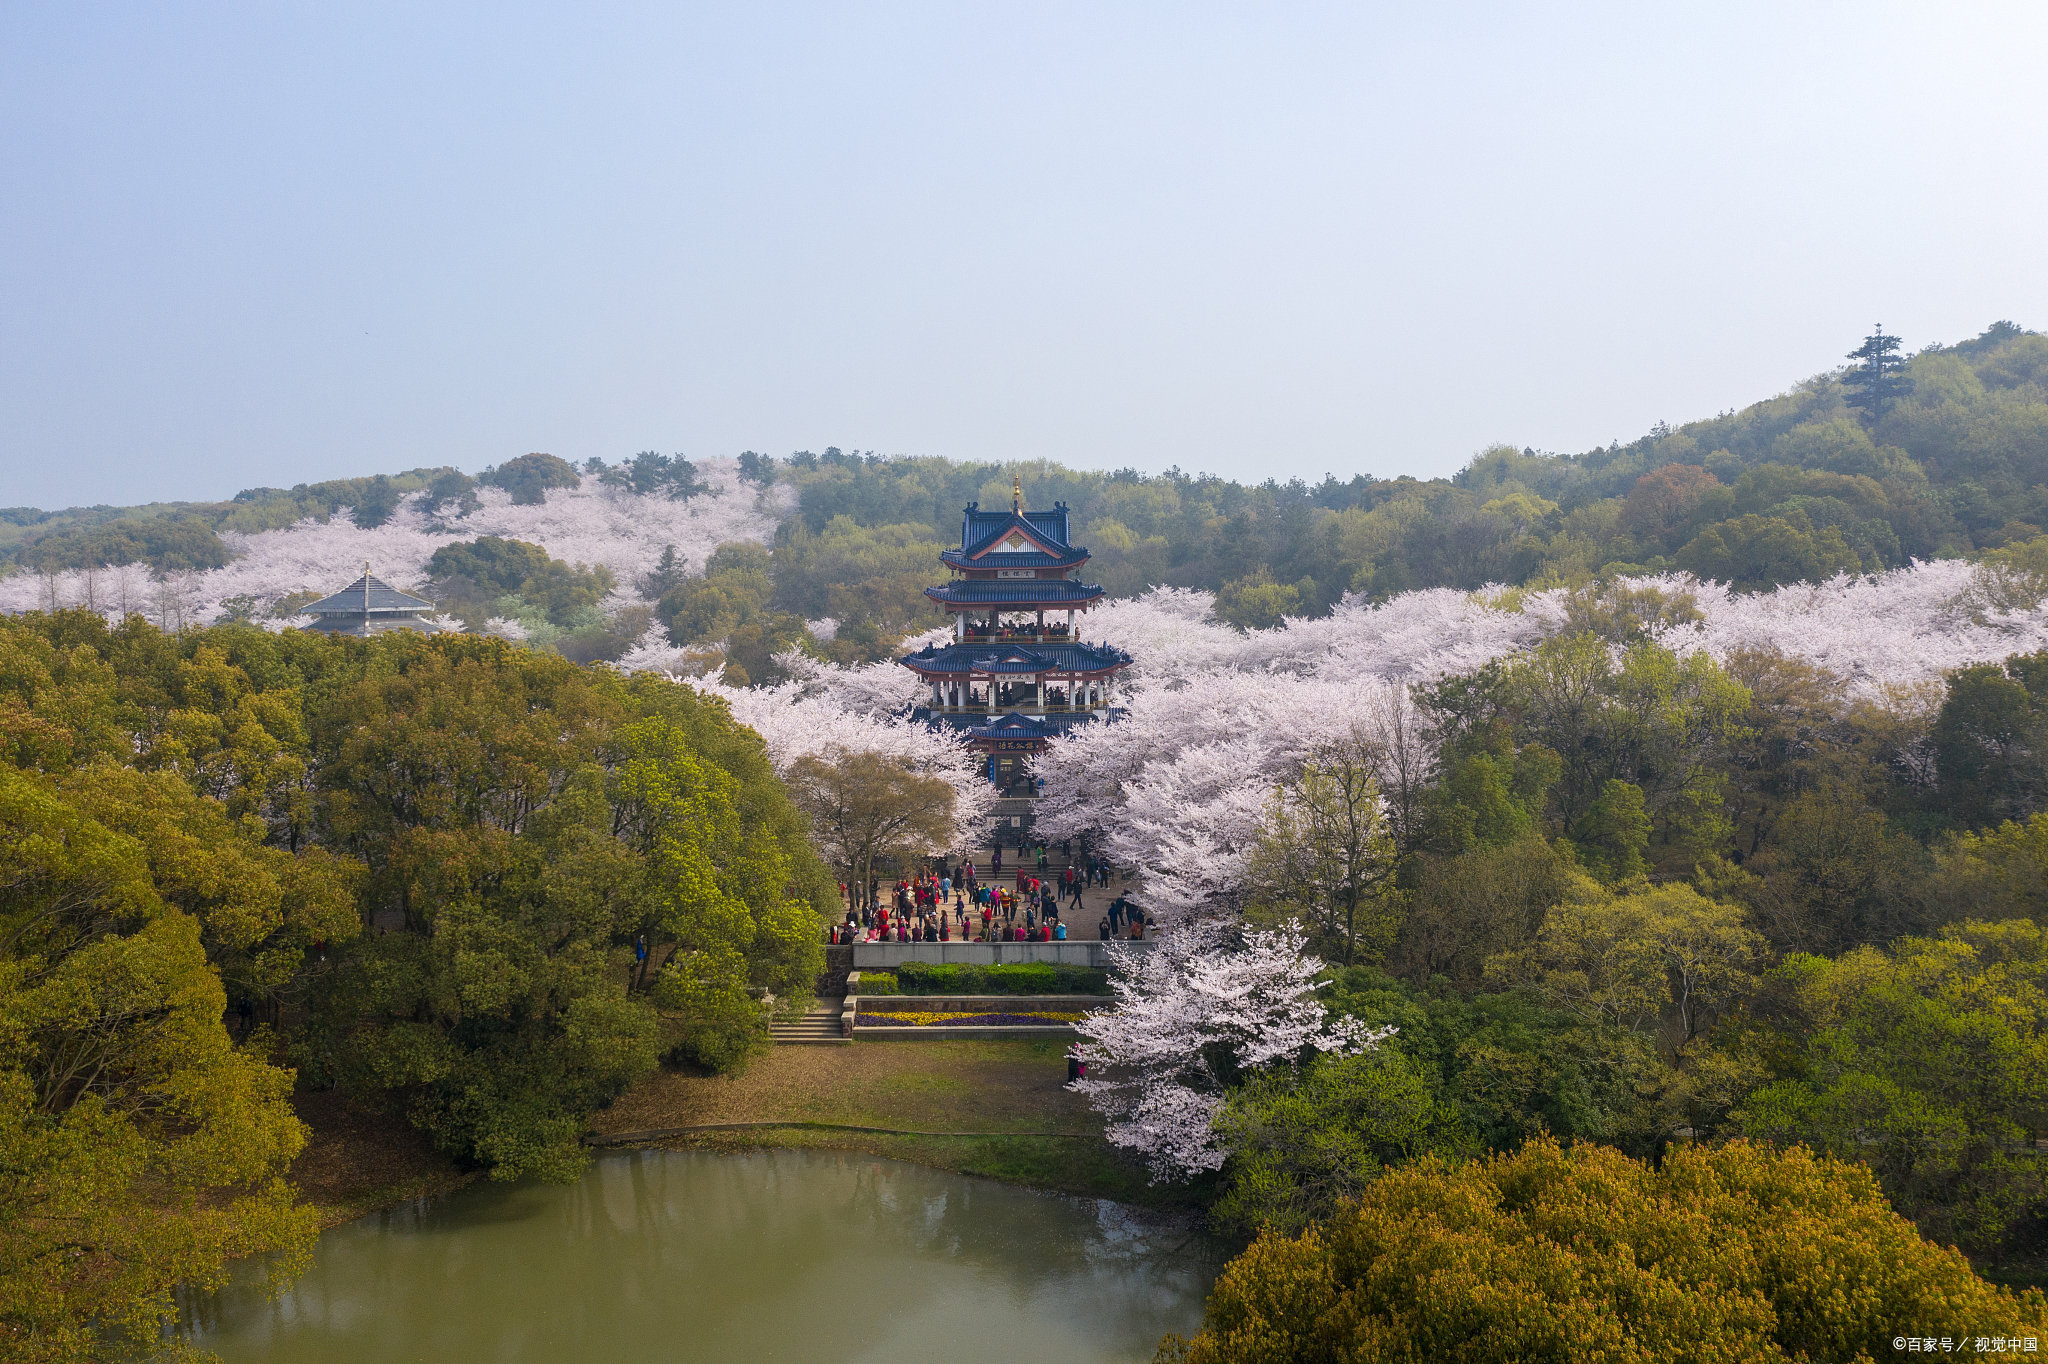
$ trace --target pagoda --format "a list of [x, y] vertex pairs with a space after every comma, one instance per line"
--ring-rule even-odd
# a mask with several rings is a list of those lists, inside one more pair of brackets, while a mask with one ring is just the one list
[[1058, 502], [1051, 511], [1022, 511], [1020, 482], [1013, 480], [1012, 508], [984, 513], [975, 502], [964, 508], [960, 546], [939, 555], [953, 575], [949, 583], [925, 591], [953, 620], [953, 642], [924, 648], [899, 660], [925, 682], [929, 693], [914, 718], [964, 732], [974, 748], [987, 756], [987, 776], [1006, 792], [1030, 790], [1029, 762], [1052, 738], [1077, 726], [1114, 717], [1115, 677], [1133, 661], [1128, 654], [1105, 643], [1083, 643], [1079, 637], [1079, 617], [1104, 599], [1102, 587], [1077, 580], [1090, 555], [1071, 543], [1068, 507]]

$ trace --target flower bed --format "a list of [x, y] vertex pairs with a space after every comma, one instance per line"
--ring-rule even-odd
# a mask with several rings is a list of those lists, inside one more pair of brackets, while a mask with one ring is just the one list
[[863, 1007], [858, 1011], [857, 1024], [867, 1026], [926, 1027], [982, 1027], [993, 1026], [1042, 1027], [1051, 1024], [1070, 1024], [1085, 1016], [1078, 1012], [1050, 1011], [1015, 1012], [940, 1012], [903, 1010], [873, 1011]]

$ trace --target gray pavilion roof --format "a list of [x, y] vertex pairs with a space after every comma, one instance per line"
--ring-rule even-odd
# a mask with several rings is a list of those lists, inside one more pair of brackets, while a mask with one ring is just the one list
[[300, 608], [303, 614], [327, 615], [400, 614], [421, 614], [433, 611], [432, 603], [392, 588], [377, 578], [366, 574], [348, 587], [330, 596]]

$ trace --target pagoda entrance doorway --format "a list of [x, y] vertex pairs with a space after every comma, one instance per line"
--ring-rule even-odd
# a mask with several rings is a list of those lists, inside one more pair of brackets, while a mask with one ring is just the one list
[[1035, 782], [1030, 773], [1028, 760], [1022, 756], [996, 755], [994, 759], [996, 766], [996, 786], [1005, 797], [1035, 794]]

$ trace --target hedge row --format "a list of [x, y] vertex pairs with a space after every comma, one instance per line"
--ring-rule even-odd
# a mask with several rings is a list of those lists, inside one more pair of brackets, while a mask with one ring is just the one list
[[1043, 962], [1000, 964], [987, 966], [909, 962], [899, 965], [894, 974], [862, 970], [858, 990], [861, 995], [1108, 995], [1110, 991], [1106, 970]]

